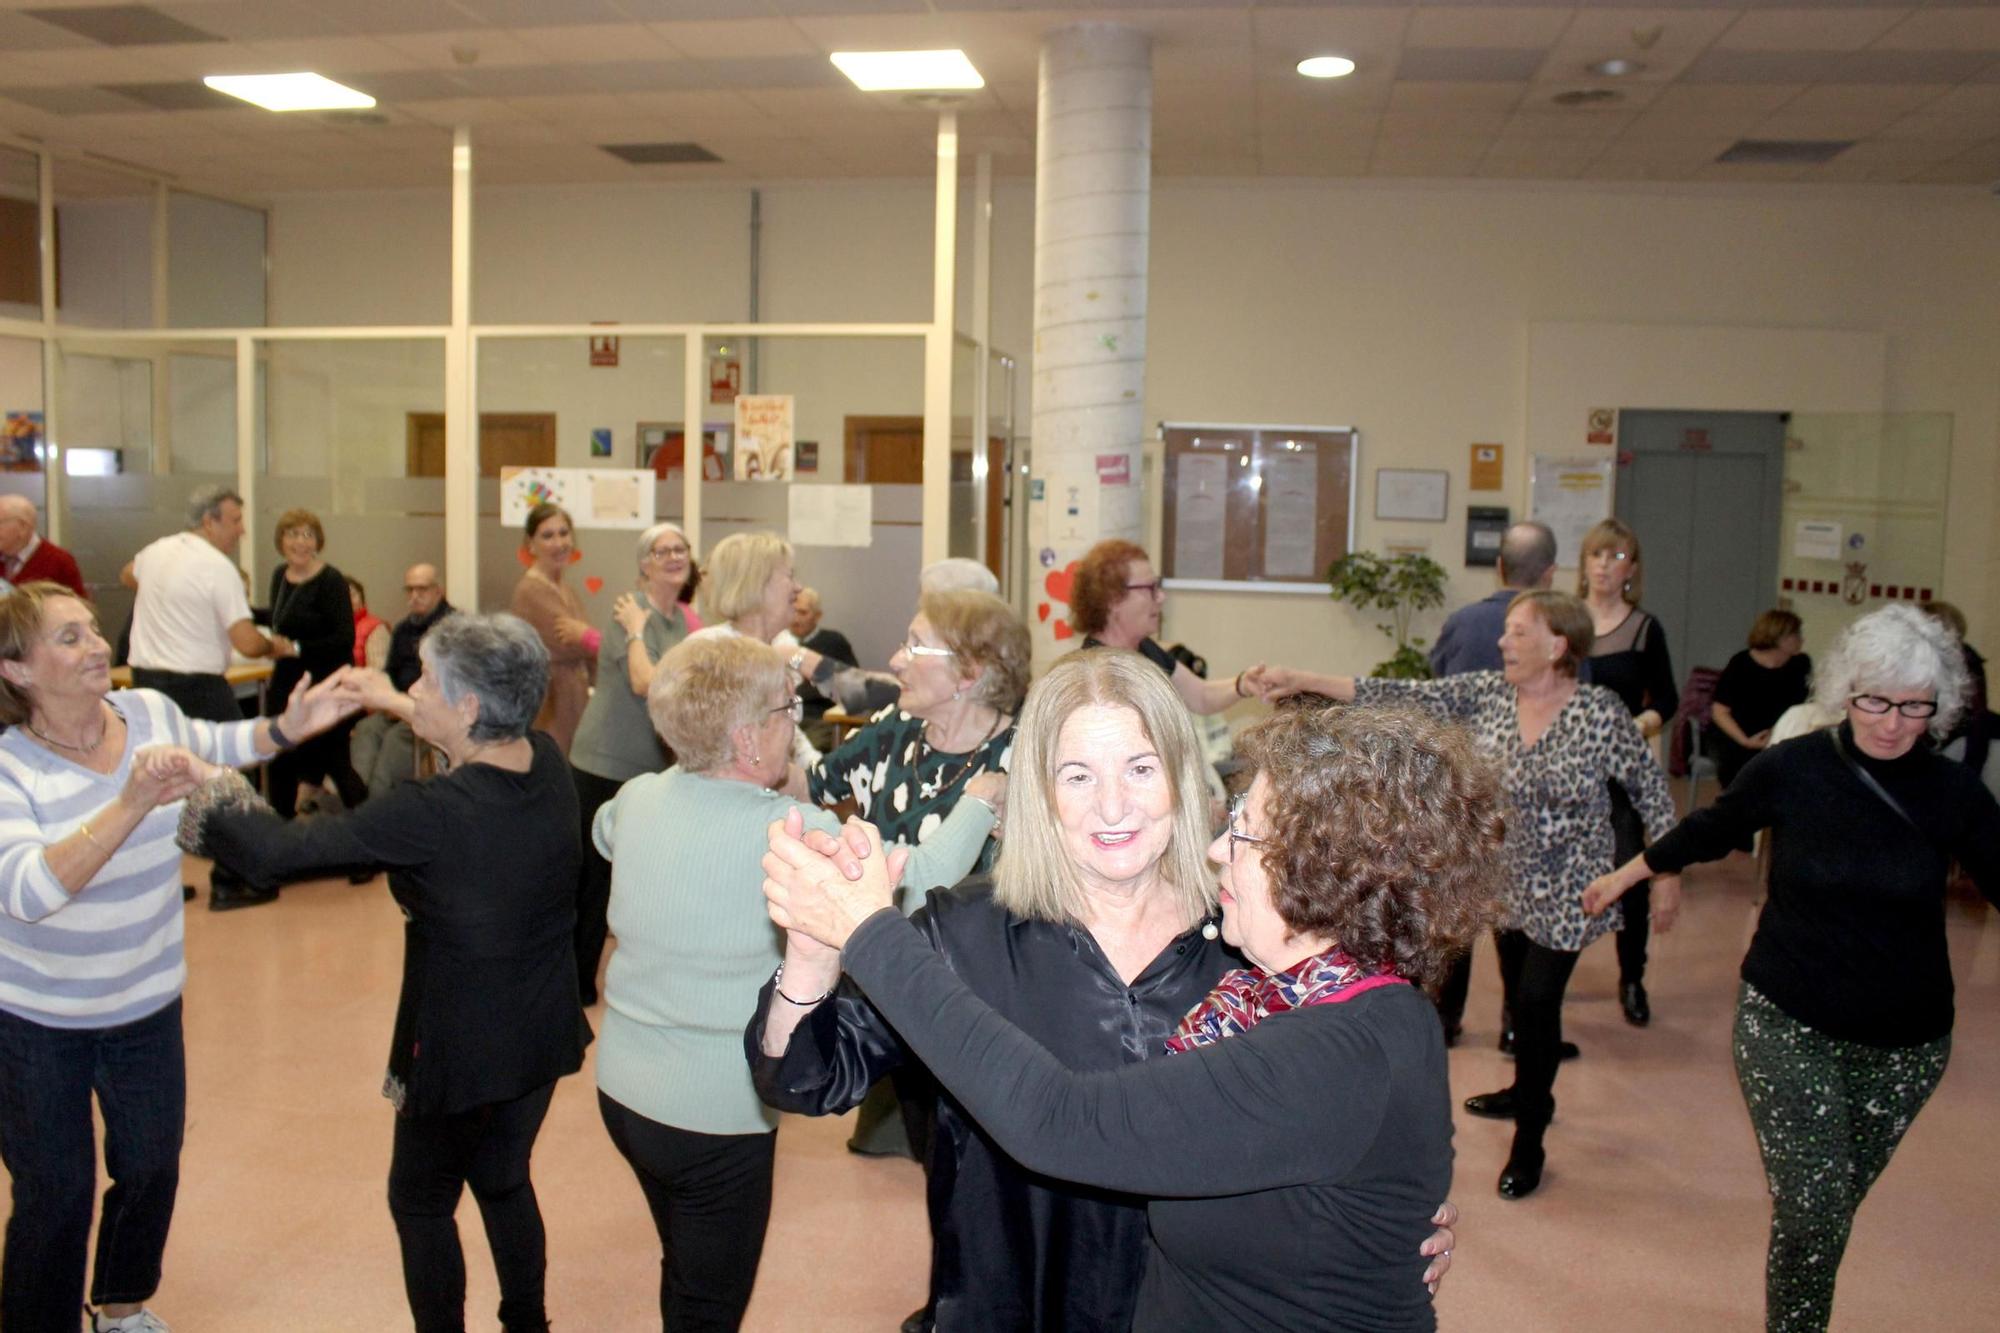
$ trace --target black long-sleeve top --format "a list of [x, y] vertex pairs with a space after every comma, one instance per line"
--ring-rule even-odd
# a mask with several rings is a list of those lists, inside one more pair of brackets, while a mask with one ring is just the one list
[[1418, 1251], [1450, 1179], [1452, 1130], [1445, 1051], [1433, 1008], [1415, 987], [1396, 986], [1272, 1016], [1247, 1031], [1189, 1053], [1108, 1069], [1075, 1071], [984, 1001], [890, 908], [863, 923], [846, 944], [844, 968], [934, 1074], [1016, 1160], [1052, 1176], [1148, 1196], [1152, 1240], [1133, 1323], [1139, 1331], [1433, 1329], [1435, 1325]]
[[354, 612], [343, 574], [329, 563], [305, 583], [290, 583], [283, 565], [272, 572], [270, 605], [257, 619], [273, 631], [294, 641], [299, 655], [276, 661], [265, 695], [265, 712], [271, 716], [281, 715], [290, 692], [308, 671], [316, 683], [354, 660]]
[[[944, 1333], [1121, 1332], [1131, 1327], [1147, 1246], [1147, 1218], [1143, 1199], [1040, 1175], [1009, 1156], [948, 1091], [939, 1101], [927, 1186], [933, 1245], [931, 1291]], [[983, 999], [1072, 1069], [1108, 1070], [1161, 1059], [1174, 1026], [1237, 961], [1219, 944], [1190, 929], [1127, 985], [1083, 927], [1017, 918], [993, 901], [991, 881], [980, 875], [945, 893], [932, 893], [912, 919], [911, 937], [937, 955]], [[774, 1108], [807, 1114], [834, 1114], [857, 1106], [873, 1082], [913, 1059], [893, 1026], [851, 983], [844, 983], [833, 1001], [819, 1006], [795, 1031], [782, 1058], [762, 1055], [760, 1038], [773, 997], [767, 984], [746, 1034], [746, 1049], [759, 1095]]]
[[1649, 614], [1635, 607], [1615, 629], [1597, 638], [1584, 664], [1583, 679], [1614, 691], [1634, 717], [1649, 709], [1657, 711], [1663, 723], [1674, 718], [1680, 704], [1664, 628]]
[[548, 736], [530, 732], [534, 760], [525, 774], [475, 762], [431, 780], [405, 784], [347, 814], [286, 823], [267, 811], [216, 810], [202, 825], [202, 843], [218, 860], [254, 884], [272, 884], [357, 868], [387, 868], [390, 891], [407, 918], [404, 969], [384, 1091], [405, 1115], [445, 1115], [517, 1097], [578, 1069], [591, 1034], [579, 1005], [573, 942], [575, 881], [580, 854], [578, 805], [568, 766]]
[[[2000, 807], [1975, 775], [1921, 745], [1895, 761], [1873, 760], [1856, 746], [1848, 723], [1773, 746], [1752, 759], [1712, 806], [1695, 811], [1644, 853], [1654, 872], [1677, 873], [1689, 864], [1721, 858], [1759, 829], [1771, 829], [1772, 856], [1769, 894], [1740, 974], [1790, 1016], [1832, 1037], [1883, 1047], [1908, 1047], [1944, 1037], [1953, 1027], [1953, 992], [1943, 912], [1950, 859], [1957, 857], [1990, 901], [2000, 902]], [[1914, 829], [1868, 788], [1842, 758], [1837, 743], [1884, 787], [1922, 827]]]

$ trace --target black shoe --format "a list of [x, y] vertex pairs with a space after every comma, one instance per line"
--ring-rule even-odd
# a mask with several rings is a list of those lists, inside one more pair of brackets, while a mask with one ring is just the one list
[[1620, 989], [1620, 1000], [1625, 1019], [1632, 1026], [1643, 1028], [1649, 1025], [1651, 1017], [1648, 995], [1642, 983], [1634, 981], [1622, 983]]
[[[1515, 1055], [1515, 1032], [1510, 1026], [1502, 1030], [1498, 1044], [1498, 1048], [1502, 1054], [1511, 1057]], [[1559, 1045], [1559, 1061], [1566, 1062], [1576, 1059], [1580, 1056], [1580, 1048], [1574, 1043], [1564, 1039]]]
[[1517, 1147], [1512, 1152], [1498, 1180], [1497, 1192], [1503, 1199], [1520, 1200], [1534, 1193], [1540, 1185], [1545, 1164], [1545, 1154], [1541, 1148], [1525, 1149]]
[[1449, 1049], [1457, 1046], [1461, 1040], [1463, 1031], [1461, 1023], [1448, 1021], [1443, 1023], [1443, 1038], [1445, 1046]]
[[224, 886], [211, 886], [209, 905], [211, 911], [226, 911], [266, 904], [275, 901], [279, 895], [278, 889], [258, 889], [247, 885], [235, 884]]
[[900, 1333], [933, 1333], [935, 1326], [932, 1309], [929, 1305], [914, 1312], [903, 1320], [900, 1326]]
[[1514, 1120], [1516, 1112], [1514, 1091], [1510, 1088], [1484, 1094], [1479, 1094], [1467, 1098], [1463, 1104], [1468, 1113], [1484, 1118], [1504, 1120]]

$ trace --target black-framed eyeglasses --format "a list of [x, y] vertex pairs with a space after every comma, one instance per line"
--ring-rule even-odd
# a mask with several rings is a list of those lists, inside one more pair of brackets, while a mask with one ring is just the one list
[[1156, 596], [1161, 593], [1162, 585], [1158, 579], [1152, 581], [1140, 583], [1128, 583], [1124, 585], [1127, 592], [1145, 592]]
[[804, 713], [804, 701], [802, 697], [794, 695], [786, 703], [767, 710], [769, 714], [787, 713], [795, 724], [802, 721]]
[[1927, 719], [1936, 715], [1939, 707], [1934, 699], [1897, 701], [1873, 694], [1857, 694], [1850, 697], [1850, 701], [1858, 710], [1871, 715], [1885, 715], [1893, 711], [1912, 719]]
[[1247, 817], [1247, 792], [1238, 794], [1231, 799], [1228, 809], [1229, 860], [1231, 864], [1235, 864], [1237, 844], [1241, 843], [1255, 845], [1267, 845], [1271, 840], [1246, 834], [1239, 831]]

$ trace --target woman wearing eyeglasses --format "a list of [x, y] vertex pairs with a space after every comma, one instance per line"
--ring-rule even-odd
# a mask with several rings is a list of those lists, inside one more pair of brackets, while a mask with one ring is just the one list
[[[763, 912], [760, 863], [768, 825], [797, 810], [811, 827], [833, 830], [834, 816], [783, 796], [800, 705], [783, 651], [747, 635], [696, 634], [669, 650], [655, 666], [647, 701], [648, 718], [677, 759], [673, 768], [633, 778], [600, 808], [592, 830], [595, 846], [611, 863], [609, 922], [619, 941], [606, 970], [602, 1032], [596, 1064], [600, 1110], [610, 1136], [636, 1175], [661, 1237], [660, 1309], [666, 1329], [729, 1329], [739, 1324], [752, 1288], [768, 1221], [777, 1116], [762, 1105], [741, 1058], [743, 1010], [780, 961], [779, 942]], [[942, 849], [926, 845], [912, 859], [915, 891], [952, 882], [963, 866], [936, 869]]]
[[606, 914], [610, 884], [610, 864], [591, 847], [590, 831], [598, 809], [629, 779], [666, 768], [671, 759], [648, 720], [644, 704], [658, 660], [690, 632], [687, 607], [701, 580], [683, 529], [668, 521], [645, 528], [637, 542], [638, 585], [614, 602], [611, 626], [604, 630], [598, 658], [605, 671], [583, 712], [569, 755], [580, 808], [583, 854], [578, 883], [575, 940], [580, 998], [586, 1007], [598, 1001], [597, 978], [607, 933]]
[[1110, 539], [1093, 545], [1078, 564], [1072, 582], [1070, 624], [1084, 637], [1083, 648], [1108, 647], [1134, 650], [1165, 672], [1189, 711], [1201, 715], [1217, 714], [1255, 693], [1260, 666], [1221, 680], [1205, 680], [1156, 642], [1165, 596], [1161, 580], [1144, 549], [1129, 541]]
[[1600, 911], [1643, 877], [1722, 857], [1757, 830], [1770, 830], [1772, 858], [1767, 898], [1742, 968], [1734, 1041], [1736, 1070], [1762, 1154], [1773, 1204], [1767, 1267], [1766, 1322], [1770, 1330], [1823, 1329], [1830, 1316], [1836, 1274], [1857, 1208], [1945, 1071], [1953, 1022], [1953, 990], [1942, 911], [1947, 874], [1955, 858], [1992, 902], [2000, 902], [2000, 808], [1975, 775], [1939, 756], [1924, 738], [1947, 734], [1968, 693], [1962, 657], [1949, 630], [1910, 607], [1890, 606], [1857, 620], [1840, 636], [1816, 684], [1819, 701], [1845, 718], [1841, 725], [1771, 747], [1752, 759], [1720, 798], [1586, 891], [1585, 910]]

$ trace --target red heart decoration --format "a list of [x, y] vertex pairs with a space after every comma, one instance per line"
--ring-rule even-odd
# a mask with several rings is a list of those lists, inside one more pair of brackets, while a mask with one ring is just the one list
[[579, 562], [583, 558], [580, 549], [573, 548], [569, 556], [567, 563], [574, 564]]
[[604, 585], [604, 580], [599, 576], [592, 575], [585, 578], [584, 582], [588, 591], [594, 595], [600, 592]]
[[1072, 626], [1065, 621], [1057, 621], [1053, 627], [1053, 637], [1058, 641], [1072, 637], [1074, 633]]
[[1075, 572], [1079, 563], [1073, 560], [1061, 570], [1052, 570], [1045, 577], [1045, 587], [1048, 593], [1053, 599], [1067, 604], [1070, 599]]
[[1051, 608], [1049, 604], [1045, 602], [1039, 604], [1037, 610], [1039, 620], [1046, 622], [1050, 616]]

